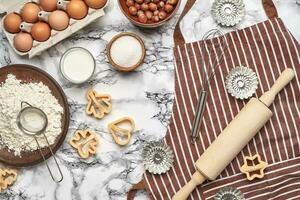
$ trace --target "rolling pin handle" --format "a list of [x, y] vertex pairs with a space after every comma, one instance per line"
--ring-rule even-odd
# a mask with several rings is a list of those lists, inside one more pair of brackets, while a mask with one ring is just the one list
[[280, 76], [275, 82], [274, 84], [269, 91], [265, 93], [259, 98], [261, 102], [262, 102], [267, 106], [269, 107], [274, 101], [275, 97], [290, 81], [294, 78], [295, 74], [293, 70], [294, 69], [288, 68], [284, 70]]
[[172, 197], [172, 200], [186, 200], [188, 197], [197, 186], [203, 183], [206, 179], [206, 177], [202, 175], [199, 171], [196, 171], [192, 176], [191, 180], [182, 188]]

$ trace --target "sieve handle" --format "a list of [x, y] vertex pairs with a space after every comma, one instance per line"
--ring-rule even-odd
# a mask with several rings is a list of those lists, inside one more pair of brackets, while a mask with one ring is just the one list
[[21, 104], [21, 108], [22, 110], [25, 106], [23, 105], [25, 104], [30, 107], [34, 107], [32, 105], [25, 101], [22, 101]]
[[38, 141], [36, 137], [35, 135], [34, 137], [38, 146], [38, 148], [41, 154], [43, 159], [46, 164], [46, 166], [49, 172], [51, 177], [54, 182], [59, 183], [63, 180], [63, 175], [58, 163], [56, 157], [53, 152], [51, 147], [46, 136], [45, 135], [44, 133], [43, 135], [47, 143], [48, 147], [49, 151], [50, 150], [52, 157], [53, 157], [57, 167], [60, 174], [60, 179], [57, 180], [55, 179], [51, 170], [46, 159], [45, 158], [44, 153], [43, 153]]

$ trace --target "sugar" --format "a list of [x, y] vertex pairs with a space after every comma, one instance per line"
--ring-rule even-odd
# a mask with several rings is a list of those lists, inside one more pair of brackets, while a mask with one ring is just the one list
[[138, 40], [135, 37], [131, 36], [122, 36], [114, 41], [111, 46], [110, 51], [111, 58], [114, 62], [116, 64], [122, 67], [126, 67], [129, 68], [139, 63], [143, 55], [143, 50], [142, 46]]

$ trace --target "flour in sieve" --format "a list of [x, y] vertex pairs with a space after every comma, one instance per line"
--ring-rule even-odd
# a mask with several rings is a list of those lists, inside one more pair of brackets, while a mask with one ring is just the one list
[[[23, 83], [10, 73], [5, 81], [5, 82], [0, 85], [0, 147], [2, 148], [6, 147], [17, 156], [21, 156], [21, 151], [33, 151], [38, 149], [36, 142], [33, 137], [25, 134], [19, 129], [16, 122], [17, 116], [21, 109], [21, 102], [24, 101], [29, 103], [33, 106], [40, 108], [44, 111], [48, 118], [48, 125], [46, 129], [45, 134], [50, 144], [54, 143], [57, 137], [61, 132], [61, 120], [63, 112], [63, 109], [56, 98], [51, 93], [48, 87], [42, 83]], [[37, 137], [41, 147], [46, 147], [47, 143], [42, 135]]]

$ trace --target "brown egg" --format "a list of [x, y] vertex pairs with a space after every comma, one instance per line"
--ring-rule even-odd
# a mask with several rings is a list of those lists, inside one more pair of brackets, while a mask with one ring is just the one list
[[84, 18], [88, 13], [88, 8], [84, 2], [79, 0], [71, 0], [67, 5], [66, 11], [70, 17], [78, 20]]
[[11, 13], [7, 15], [6, 15], [4, 19], [4, 27], [6, 31], [12, 33], [16, 33], [20, 32], [20, 28], [19, 27], [22, 21], [21, 17], [17, 14], [15, 13]]
[[107, 2], [107, 0], [84, 0], [85, 2], [90, 8], [99, 9], [103, 7], [104, 7]]
[[48, 24], [44, 22], [38, 22], [34, 24], [31, 29], [31, 34], [34, 40], [41, 42], [48, 40], [51, 34], [51, 30]]
[[33, 3], [28, 3], [26, 4], [25, 4], [23, 8], [21, 10], [21, 16], [24, 21], [30, 23], [34, 23], [38, 21], [38, 14], [41, 10], [37, 4]]
[[39, 4], [44, 11], [51, 12], [57, 9], [57, 1], [59, 0], [40, 0], [39, 3]]
[[59, 10], [57, 10], [53, 12], [49, 15], [48, 21], [50, 26], [55, 30], [61, 31], [65, 29], [69, 26], [69, 17], [66, 12]]
[[30, 34], [29, 33], [21, 32], [17, 34], [14, 37], [14, 46], [18, 51], [23, 52], [27, 52], [31, 49], [33, 44], [33, 40]]

